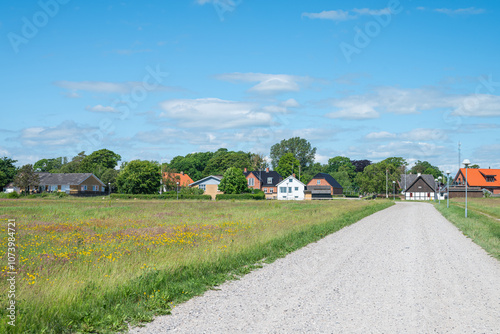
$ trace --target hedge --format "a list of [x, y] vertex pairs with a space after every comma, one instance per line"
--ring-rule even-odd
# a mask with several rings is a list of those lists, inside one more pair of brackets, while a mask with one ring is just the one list
[[220, 194], [216, 195], [216, 200], [261, 200], [265, 199], [265, 195], [262, 191], [261, 193], [251, 194], [252, 193], [236, 194]]
[[[165, 194], [110, 194], [111, 198], [118, 199], [148, 199], [169, 200], [177, 200], [177, 194], [167, 193]], [[187, 199], [192, 200], [210, 200], [212, 199], [210, 195], [188, 195], [179, 193], [178, 198], [183, 200]]]

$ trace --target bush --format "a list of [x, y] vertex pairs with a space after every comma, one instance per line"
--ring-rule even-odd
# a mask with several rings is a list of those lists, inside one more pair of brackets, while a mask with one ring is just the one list
[[[59, 198], [63, 198], [68, 196], [69, 195], [65, 192], [57, 192], [57, 195], [55, 195]], [[42, 197], [44, 197], [43, 195], [42, 193]]]
[[[170, 193], [156, 194], [110, 194], [111, 198], [118, 199], [145, 199], [168, 200], [177, 200], [177, 193]], [[178, 200], [184, 200], [188, 199], [191, 200], [210, 200], [212, 199], [210, 195], [195, 195], [183, 194], [179, 193]]]
[[233, 194], [220, 194], [216, 195], [216, 200], [264, 200], [265, 196], [264, 192], [260, 191], [260, 192], [252, 194], [253, 193]]
[[15, 199], [20, 197], [20, 195], [16, 192], [15, 191], [13, 192], [8, 193], [6, 197], [11, 199]]

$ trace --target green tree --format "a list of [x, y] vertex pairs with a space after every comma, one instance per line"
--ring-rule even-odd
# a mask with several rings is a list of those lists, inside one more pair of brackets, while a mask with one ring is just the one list
[[13, 165], [18, 161], [5, 157], [4, 157], [0, 159], [0, 188], [2, 188], [6, 185], [13, 180], [17, 173], [17, 168]]
[[57, 172], [62, 173], [78, 173], [80, 169], [80, 166], [82, 161], [86, 156], [85, 152], [83, 151], [77, 154], [77, 156], [73, 157], [71, 161], [63, 165]]
[[474, 164], [474, 165], [469, 166], [469, 168], [478, 169], [480, 169], [480, 166], [478, 164]]
[[230, 167], [224, 174], [218, 188], [226, 194], [239, 194], [248, 191], [247, 180], [243, 173], [242, 169], [235, 167]]
[[265, 158], [263, 154], [257, 154], [253, 153], [251, 154], [250, 155], [251, 167], [249, 168], [253, 171], [256, 171], [265, 169], [265, 168], [269, 167], [269, 165]]
[[38, 160], [33, 166], [34, 170], [38, 172], [57, 172], [66, 162], [67, 164], [67, 158], [59, 157], [58, 158], [44, 159]]
[[415, 164], [410, 170], [412, 173], [417, 174], [419, 173], [424, 174], [429, 174], [433, 175], [434, 178], [439, 178], [437, 177], [442, 176], [444, 179], [444, 175], [442, 171], [440, 171], [438, 167], [434, 166], [427, 161], [422, 161], [418, 160]]
[[196, 153], [192, 153], [185, 156], [177, 156], [172, 159], [168, 165], [169, 170], [179, 173], [182, 172], [189, 175], [193, 181], [197, 181], [203, 178], [203, 172], [211, 158], [216, 154], [212, 152], [198, 152]]
[[115, 169], [109, 168], [101, 175], [100, 180], [105, 184], [106, 188], [106, 192], [110, 192], [109, 185], [111, 188], [111, 192], [115, 192], [117, 188], [116, 183], [117, 176], [118, 178], [119, 171]]
[[100, 149], [102, 150], [95, 151], [89, 155], [84, 157], [81, 162], [78, 168], [78, 172], [85, 173], [92, 173], [100, 178], [104, 172], [108, 169], [113, 169], [117, 166], [119, 161], [121, 160], [121, 156], [107, 149]]
[[127, 163], [122, 164], [123, 169], [121, 170], [116, 179], [117, 188], [120, 193], [133, 194], [153, 194], [159, 192], [161, 178], [160, 177], [160, 166], [157, 162], [149, 161], [134, 160]]
[[337, 172], [331, 173], [329, 174], [344, 188], [344, 192], [345, 192], [349, 189], [351, 189], [352, 191], [353, 183], [347, 171], [341, 169], [341, 170]]
[[219, 150], [209, 161], [203, 173], [204, 177], [211, 175], [223, 175], [228, 168], [234, 167], [242, 169], [247, 168], [247, 169], [251, 168], [251, 153], [227, 151], [225, 152]]
[[276, 169], [276, 170], [281, 176], [285, 178], [296, 172], [298, 173], [300, 161], [291, 153], [290, 152], [285, 154], [280, 158], [279, 163]]
[[350, 159], [346, 157], [342, 156], [337, 156], [329, 159], [328, 162], [326, 169], [326, 172], [330, 174], [335, 173], [342, 171], [347, 173], [350, 179], [353, 180], [356, 175], [356, 167], [352, 164]]
[[[356, 183], [360, 188], [361, 191], [367, 193], [385, 193], [387, 188], [388, 192], [392, 192], [392, 181], [396, 181], [396, 186], [401, 174], [401, 166], [397, 167], [393, 164], [387, 162], [394, 160], [389, 160], [385, 160], [375, 164], [368, 165], [362, 173], [358, 173], [356, 177]], [[386, 170], [387, 172], [388, 179], [386, 183]]]
[[271, 147], [270, 153], [270, 157], [272, 160], [272, 165], [275, 170], [277, 167], [282, 156], [283, 156], [287, 153], [292, 153], [294, 157], [298, 159], [303, 169], [314, 163], [316, 151], [307, 140], [299, 137], [294, 137], [287, 140], [283, 140], [279, 143], [275, 144]]
[[28, 164], [21, 167], [18, 171], [15, 177], [14, 181], [14, 185], [19, 188], [27, 194], [31, 190], [35, 190], [39, 185], [39, 176], [35, 172], [32, 164]]

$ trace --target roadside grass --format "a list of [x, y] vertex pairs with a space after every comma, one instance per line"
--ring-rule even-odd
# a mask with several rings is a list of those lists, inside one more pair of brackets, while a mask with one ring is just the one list
[[[235, 279], [261, 265], [272, 261], [393, 204], [391, 201], [355, 201], [349, 200], [298, 202], [276, 201], [222, 201], [218, 202], [190, 201], [111, 200], [107, 198], [61, 199], [42, 199], [0, 200], [0, 218], [16, 218], [18, 268], [16, 294], [18, 310], [15, 327], [7, 325], [7, 293], [0, 293], [0, 333], [109, 333], [126, 330], [128, 325], [135, 325], [152, 320], [154, 315], [168, 314], [175, 305], [218, 285], [229, 279]], [[7, 291], [7, 240], [6, 221], [0, 228], [2, 244], [0, 251], [0, 291]]]
[[[496, 197], [492, 197], [488, 198], [468, 198], [468, 211], [469, 209], [485, 213], [495, 218], [500, 219], [500, 198]], [[454, 199], [453, 201], [463, 207], [465, 206], [465, 201], [464, 197], [459, 199]]]
[[442, 215], [460, 229], [462, 233], [470, 238], [495, 258], [500, 260], [500, 221], [482, 214], [476, 210], [484, 211], [493, 216], [497, 210], [492, 207], [488, 207], [489, 204], [498, 205], [500, 199], [485, 199], [486, 201], [479, 199], [473, 199], [468, 205], [468, 218], [465, 218], [465, 213], [462, 200], [450, 201], [450, 209], [446, 208], [446, 201], [442, 201], [441, 204], [435, 204], [435, 206]]

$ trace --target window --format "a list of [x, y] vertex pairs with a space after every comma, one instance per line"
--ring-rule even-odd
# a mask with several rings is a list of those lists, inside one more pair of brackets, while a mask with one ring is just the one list
[[292, 193], [292, 187], [288, 187], [288, 192], [291, 193]]
[[98, 191], [99, 189], [98, 190], [99, 187], [95, 185], [92, 186], [92, 191]]
[[266, 193], [267, 193], [267, 188], [263, 188], [263, 192]]
[[205, 191], [206, 191], [206, 185], [204, 184], [200, 184], [199, 187], [199, 189], [201, 189]]
[[298, 197], [299, 196], [295, 196], [296, 200]]
[[320, 185], [321, 181], [319, 180], [317, 180], [317, 185]]
[[268, 177], [267, 180], [267, 184], [272, 184], [273, 177], [272, 179], [272, 177]]
[[273, 193], [274, 189], [273, 188], [269, 188], [269, 193]]
[[88, 186], [85, 185], [81, 186], [81, 190], [84, 191], [88, 190], [87, 189], [87, 187]]
[[293, 180], [291, 177], [289, 180], [290, 183], [294, 181]]
[[297, 187], [295, 187], [295, 191], [298, 191], [300, 189]]
[[287, 188], [285, 187], [280, 187], [280, 192], [283, 193], [287, 193]]
[[248, 181], [248, 186], [254, 186], [254, 180], [255, 182], [254, 178], [249, 178]]

